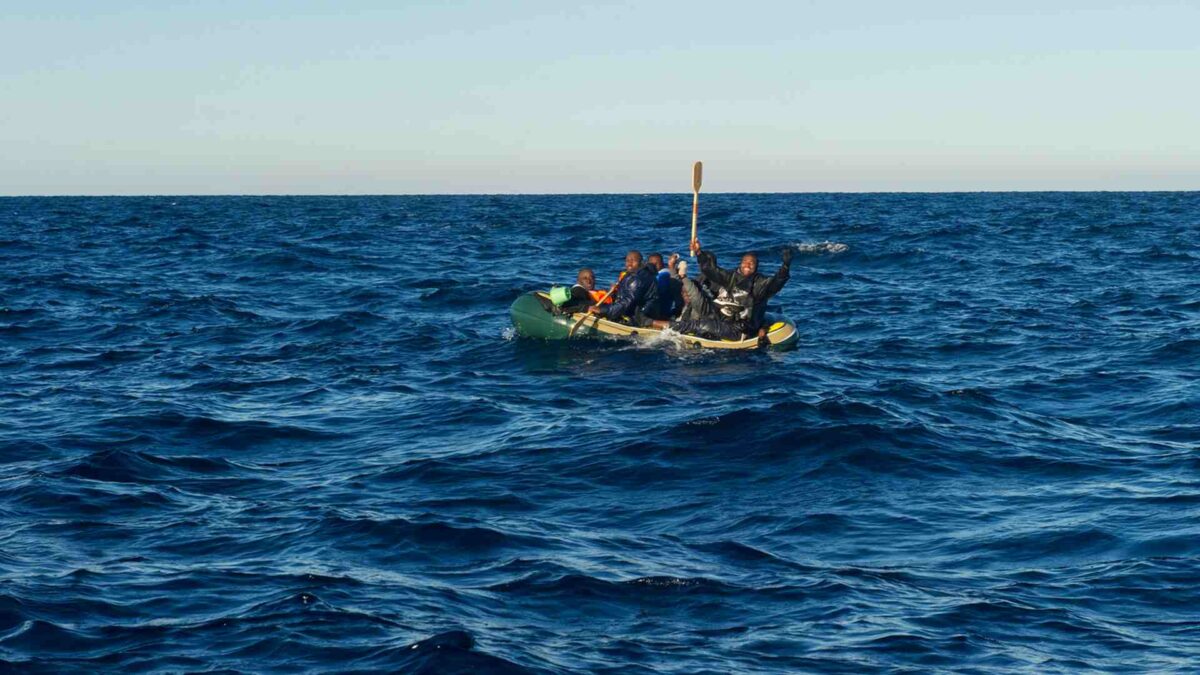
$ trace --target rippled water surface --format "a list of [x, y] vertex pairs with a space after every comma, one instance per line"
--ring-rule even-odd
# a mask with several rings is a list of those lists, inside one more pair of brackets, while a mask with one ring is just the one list
[[521, 291], [569, 281], [582, 263], [610, 282], [628, 247], [679, 252], [686, 244], [692, 195], [604, 196], [263, 198], [0, 198], [0, 670], [505, 672], [825, 672], [1195, 671], [1200, 635], [1200, 193], [1023, 194], [701, 195], [701, 240], [727, 264], [743, 249], [757, 249], [769, 274], [785, 245], [796, 250], [791, 282], [774, 301], [803, 331], [797, 351], [722, 354], [619, 343], [545, 343], [513, 339], [507, 307]]

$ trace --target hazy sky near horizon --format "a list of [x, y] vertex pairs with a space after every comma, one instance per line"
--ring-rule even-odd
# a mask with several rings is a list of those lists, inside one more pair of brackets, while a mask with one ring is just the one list
[[705, 160], [705, 191], [1200, 190], [1200, 2], [949, 1], [877, 2], [603, 2], [284, 2], [14, 1], [0, 5], [0, 194], [323, 194], [689, 192], [691, 162]]

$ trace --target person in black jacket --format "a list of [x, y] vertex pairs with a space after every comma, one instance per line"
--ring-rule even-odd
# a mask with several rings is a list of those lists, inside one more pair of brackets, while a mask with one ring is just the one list
[[589, 307], [588, 311], [613, 321], [622, 321], [635, 325], [647, 325], [649, 321], [644, 315], [645, 307], [657, 305], [657, 296], [655, 272], [643, 264], [643, 259], [640, 251], [632, 250], [625, 256], [625, 272], [618, 285], [612, 305], [596, 306]]
[[570, 289], [570, 299], [562, 305], [561, 310], [568, 313], [585, 311], [596, 301], [592, 294], [595, 288], [595, 276], [593, 270], [589, 268], [582, 268], [577, 275], [577, 281]]
[[761, 327], [767, 300], [780, 291], [789, 279], [792, 250], [786, 247], [782, 254], [783, 264], [773, 276], [767, 277], [758, 272], [758, 256], [753, 253], [744, 253], [738, 268], [732, 271], [719, 267], [713, 254], [702, 249], [697, 241], [691, 248], [700, 265], [701, 275], [715, 292], [713, 298], [703, 292], [698, 284], [690, 279], [683, 280], [683, 290], [687, 303], [687, 318], [673, 322], [657, 321], [652, 325], [661, 328], [670, 327], [679, 332], [714, 339], [741, 340], [754, 333], [763, 338]]

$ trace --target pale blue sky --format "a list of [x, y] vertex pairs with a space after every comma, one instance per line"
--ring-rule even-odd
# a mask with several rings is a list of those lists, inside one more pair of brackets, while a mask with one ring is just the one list
[[706, 191], [823, 191], [1097, 189], [1200, 189], [1200, 2], [915, 1], [911, 2], [612, 2], [575, 6], [560, 2], [168, 2], [0, 2], [0, 194], [325, 194], [689, 192], [691, 162], [704, 159]]

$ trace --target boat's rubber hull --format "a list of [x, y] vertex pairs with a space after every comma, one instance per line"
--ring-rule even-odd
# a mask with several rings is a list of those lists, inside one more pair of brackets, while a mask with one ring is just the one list
[[[547, 294], [540, 292], [531, 292], [522, 295], [515, 300], [510, 309], [514, 328], [520, 336], [552, 340], [604, 337], [635, 339], [651, 339], [664, 333], [661, 329], [634, 327], [585, 314], [554, 314], [543, 304]], [[769, 317], [767, 337], [773, 350], [785, 350], [794, 348], [799, 338], [795, 325], [787, 319]], [[687, 346], [701, 348], [746, 350], [759, 348], [756, 336], [741, 341], [715, 340], [688, 335], [680, 335], [679, 340]], [[579, 328], [571, 335], [571, 328], [582, 319]]]

